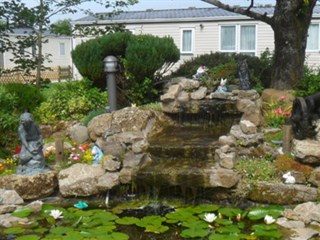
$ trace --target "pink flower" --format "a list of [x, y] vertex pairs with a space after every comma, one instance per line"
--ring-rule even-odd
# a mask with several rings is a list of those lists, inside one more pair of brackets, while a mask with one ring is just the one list
[[283, 114], [283, 112], [280, 106], [279, 108], [275, 110], [275, 114]]
[[286, 96], [282, 95], [283, 96], [280, 96], [281, 101], [282, 100], [286, 99]]
[[285, 114], [283, 115], [290, 116], [291, 114], [291, 112], [287, 111], [283, 113]]

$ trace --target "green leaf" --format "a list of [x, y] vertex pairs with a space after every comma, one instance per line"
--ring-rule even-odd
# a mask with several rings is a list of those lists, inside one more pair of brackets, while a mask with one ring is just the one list
[[215, 233], [211, 235], [210, 235], [208, 239], [211, 240], [240, 240], [241, 238], [240, 236], [233, 234], [227, 235], [223, 234], [219, 234]]
[[113, 232], [107, 235], [101, 236], [96, 237], [97, 240], [107, 240], [105, 239], [112, 240], [129, 240], [129, 236], [127, 234], [118, 232]]
[[218, 227], [215, 229], [216, 232], [224, 234], [229, 233], [227, 234], [232, 233], [239, 233], [241, 232], [239, 228], [235, 225], [230, 225], [226, 226]]
[[260, 224], [252, 226], [252, 228], [254, 231], [254, 235], [256, 236], [265, 238], [270, 239], [280, 239], [282, 236], [282, 234], [278, 228], [277, 225], [273, 224], [268, 225], [264, 224]]
[[248, 215], [247, 215], [250, 220], [257, 220], [262, 219], [267, 215], [271, 216], [276, 219], [277, 218], [283, 213], [284, 209], [282, 206], [269, 206], [267, 207], [260, 207], [254, 208], [250, 211], [249, 211]]
[[209, 233], [210, 232], [206, 229], [198, 228], [189, 228], [191, 229], [186, 229], [181, 232], [180, 236], [184, 238], [200, 238], [198, 237], [202, 238], [208, 235]]
[[194, 207], [192, 211], [193, 212], [197, 214], [204, 213], [213, 212], [219, 209], [220, 207], [217, 205], [199, 205], [195, 207]]
[[157, 234], [165, 232], [169, 230], [169, 227], [168, 226], [160, 225], [149, 225], [145, 227], [145, 232], [150, 232], [157, 233]]
[[16, 238], [16, 240], [37, 240], [41, 239], [39, 236], [35, 235], [24, 235], [26, 236], [21, 236]]
[[11, 215], [16, 217], [23, 218], [29, 216], [32, 212], [33, 214], [33, 210], [32, 210], [28, 208], [19, 208], [15, 210]]
[[230, 217], [234, 217], [237, 216], [237, 215], [242, 213], [242, 210], [237, 208], [222, 208], [217, 211], [224, 216]]
[[129, 225], [136, 224], [139, 220], [140, 222], [140, 219], [133, 217], [122, 217], [124, 218], [119, 218], [114, 221], [118, 224], [125, 225]]
[[14, 227], [10, 228], [6, 229], [5, 228], [4, 233], [9, 234], [17, 234], [22, 233], [26, 230], [25, 229], [18, 227]]
[[54, 234], [61, 235], [61, 236], [66, 234], [68, 232], [73, 231], [73, 228], [69, 227], [65, 227], [59, 226], [60, 227], [55, 227], [50, 229], [50, 232]]

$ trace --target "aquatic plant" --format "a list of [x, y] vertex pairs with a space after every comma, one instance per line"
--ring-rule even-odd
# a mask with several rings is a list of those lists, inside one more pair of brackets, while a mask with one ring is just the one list
[[[177, 208], [173, 211], [162, 216], [158, 215], [145, 216], [140, 218], [131, 216], [124, 216], [120, 217], [104, 209], [88, 209], [84, 210], [73, 207], [65, 208], [43, 204], [41, 212], [37, 214], [30, 209], [26, 208], [21, 208], [12, 213], [13, 216], [24, 218], [28, 218], [28, 224], [20, 222], [9, 228], [0, 230], [0, 234], [9, 234], [19, 240], [57, 239], [55, 240], [76, 239], [80, 240], [85, 239], [99, 240], [104, 239], [128, 240], [131, 233], [126, 231], [125, 225], [141, 233], [140, 237], [144, 234], [151, 236], [157, 235], [157, 239], [161, 239], [161, 235], [168, 236], [173, 236], [177, 239], [205, 238], [211, 240], [221, 239], [226, 240], [255, 239], [280, 239], [282, 235], [274, 221], [282, 214], [283, 208], [278, 206], [260, 207], [250, 209], [246, 211], [236, 208], [223, 207], [208, 204], [188, 207]], [[248, 226], [248, 220], [252, 221]]]

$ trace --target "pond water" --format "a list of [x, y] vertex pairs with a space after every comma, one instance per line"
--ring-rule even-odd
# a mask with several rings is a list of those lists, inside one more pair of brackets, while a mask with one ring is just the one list
[[[279, 228], [273, 223], [265, 224], [264, 219], [267, 214], [276, 219], [281, 215], [283, 208], [278, 206], [257, 207], [244, 210], [236, 207], [226, 207], [214, 204], [209, 204], [185, 205], [177, 202], [167, 203], [152, 202], [148, 200], [139, 199], [120, 203], [115, 203], [111, 208], [105, 208], [102, 203], [89, 203], [89, 207], [84, 209], [79, 209], [69, 204], [63, 206], [55, 204], [44, 204], [40, 213], [34, 213], [29, 209], [23, 208], [13, 213], [14, 216], [28, 218], [29, 222], [24, 224], [22, 220], [9, 228], [1, 228], [0, 233], [0, 239], [34, 240], [41, 239], [75, 239], [79, 240], [84, 239], [92, 240], [97, 239], [114, 239], [119, 240], [126, 239], [161, 240], [204, 239], [221, 239], [225, 240], [250, 239], [283, 239], [283, 235]], [[52, 215], [53, 211], [58, 212], [58, 215]]]

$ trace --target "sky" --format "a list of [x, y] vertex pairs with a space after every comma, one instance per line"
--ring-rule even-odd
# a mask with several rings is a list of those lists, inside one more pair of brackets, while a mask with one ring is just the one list
[[[133, 11], [151, 9], [157, 10], [158, 9], [174, 9], [194, 7], [201, 8], [210, 7], [214, 6], [204, 2], [200, 0], [139, 0], [139, 3], [136, 4], [123, 9], [126, 11]], [[104, 9], [101, 5], [90, 3], [81, 4], [81, 8], [86, 9], [90, 9], [93, 13], [100, 12], [107, 12], [109, 9]], [[55, 15], [51, 20], [52, 23], [60, 19], [64, 19], [68, 18], [73, 19], [78, 19], [86, 15], [82, 13], [77, 13], [72, 15], [61, 15], [63, 14]], [[247, 6], [250, 4], [250, 0], [220, 0], [224, 3], [235, 5]], [[254, 2], [261, 4], [274, 4], [276, 0], [257, 0]], [[35, 5], [40, 1], [36, 0], [22, 0], [29, 6]]]

